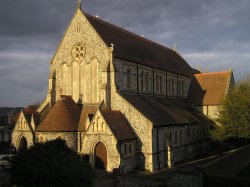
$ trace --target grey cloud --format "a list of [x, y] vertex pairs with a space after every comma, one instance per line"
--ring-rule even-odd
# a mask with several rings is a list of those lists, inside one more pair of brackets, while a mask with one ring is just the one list
[[60, 31], [61, 27], [66, 25], [70, 18], [71, 15], [74, 10], [74, 4], [72, 1], [64, 0], [41, 0], [43, 1], [37, 0], [12, 0], [14, 1], [6, 0], [1, 0], [0, 3], [1, 10], [0, 13], [0, 34], [3, 35], [15, 36], [32, 35], [40, 34], [53, 33]]
[[[82, 7], [84, 11], [93, 15], [99, 15], [100, 18], [131, 31], [164, 45], [172, 48], [177, 43], [177, 49], [192, 66], [197, 67], [200, 63], [204, 68], [207, 67], [211, 71], [220, 71], [229, 69], [231, 66], [234, 70], [236, 80], [242, 79], [245, 75], [250, 74], [250, 58], [248, 54], [250, 50], [250, 15], [249, 10], [250, 4], [250, 0], [211, 0], [207, 1], [193, 0], [107, 0], [97, 0], [85, 1], [82, 1]], [[49, 63], [74, 13], [77, 0], [32, 0], [0, 0], [0, 106], [7, 105], [21, 105], [23, 106], [41, 99], [45, 97], [47, 89], [47, 81], [49, 70]]]

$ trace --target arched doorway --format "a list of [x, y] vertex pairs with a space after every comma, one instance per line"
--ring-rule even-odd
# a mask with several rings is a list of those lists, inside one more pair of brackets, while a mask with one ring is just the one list
[[97, 142], [94, 153], [95, 161], [95, 167], [96, 169], [105, 170], [107, 165], [107, 151], [105, 145], [101, 142], [99, 142], [98, 144]]
[[25, 137], [22, 137], [20, 141], [19, 150], [27, 150], [27, 141]]

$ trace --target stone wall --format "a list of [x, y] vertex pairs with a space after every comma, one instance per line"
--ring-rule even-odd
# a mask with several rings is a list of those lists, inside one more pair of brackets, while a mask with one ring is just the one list
[[115, 185], [118, 187], [161, 187], [165, 186], [172, 187], [202, 187], [202, 175], [196, 172], [189, 172], [173, 171], [175, 172], [170, 171], [166, 171], [165, 175], [160, 174], [162, 175], [152, 174], [154, 175], [146, 174], [117, 174], [117, 176], [115, 176]]
[[39, 142], [43, 142], [57, 139], [58, 138], [62, 138], [60, 139], [65, 140], [68, 147], [75, 151], [77, 151], [77, 133], [75, 132], [36, 132], [36, 140]]
[[137, 88], [138, 90], [137, 83], [138, 79], [137, 78], [137, 64], [123, 60], [119, 59], [116, 59], [114, 62], [114, 67], [116, 72], [120, 72], [116, 74], [115, 81], [117, 88], [120, 91], [130, 92], [133, 93], [137, 93]]
[[25, 138], [27, 142], [27, 146], [28, 148], [34, 145], [34, 136], [31, 131], [18, 130], [14, 130], [16, 131], [13, 131], [12, 136], [12, 144], [11, 142], [12, 146], [14, 146], [18, 151], [20, 147], [20, 142], [22, 138]]
[[121, 160], [121, 172], [126, 173], [126, 172], [130, 172], [134, 170], [135, 170], [135, 168], [137, 164], [137, 160], [135, 154], [132, 155], [128, 157], [122, 157]]
[[[197, 125], [173, 126], [161, 128], [158, 130], [153, 128], [152, 123], [135, 108], [122, 97], [119, 94], [119, 92], [128, 91], [126, 88], [126, 82], [123, 78], [127, 79], [126, 74], [128, 67], [134, 68], [133, 71], [136, 71], [134, 63], [114, 58], [113, 67], [111, 66], [110, 78], [111, 98], [111, 109], [122, 111], [132, 126], [139, 138], [139, 142], [138, 142], [136, 151], [140, 156], [140, 150], [143, 154], [139, 158], [139, 160], [144, 160], [146, 170], [152, 171], [164, 168], [177, 162], [184, 159], [189, 158], [197, 154], [191, 151], [196, 151], [196, 149], [191, 149], [190, 154], [187, 154], [187, 147], [206, 138], [208, 135], [207, 125], [201, 124]], [[175, 75], [177, 74], [167, 73], [167, 78], [168, 82], [172, 82], [172, 92], [167, 93], [170, 96], [177, 96], [177, 91], [178, 85], [177, 80], [183, 81], [184, 92], [188, 90], [189, 85], [187, 84], [188, 80], [186, 77]], [[147, 92], [144, 93], [140, 84], [140, 74], [146, 70], [150, 77], [155, 79], [157, 75], [166, 76], [165, 72], [151, 68], [138, 65], [137, 69], [138, 81], [138, 93], [142, 93], [147, 94]], [[152, 94], [153, 92], [149, 90], [148, 94]], [[161, 80], [166, 83], [166, 79]], [[192, 129], [195, 129], [194, 135]], [[183, 93], [183, 97], [185, 97], [185, 93]], [[156, 92], [155, 95], [160, 94]], [[172, 149], [169, 152], [168, 149]]]
[[137, 159], [138, 163], [137, 167], [144, 168], [151, 171], [153, 170], [152, 155], [152, 123], [135, 108], [122, 97], [121, 97], [117, 91], [115, 83], [115, 77], [114, 68], [113, 70], [111, 66], [110, 79], [110, 87], [111, 91], [110, 95], [111, 101], [111, 109], [114, 110], [120, 110], [124, 115], [127, 119], [131, 125], [138, 137], [138, 141], [136, 144], [135, 148], [135, 152]]
[[125, 175], [120, 174], [116, 177], [115, 181], [116, 181], [114, 186], [119, 187], [162, 187], [166, 185], [166, 181], [162, 179], [160, 180], [156, 178], [149, 177], [141, 175], [131, 175], [123, 174]]
[[136, 93], [163, 96], [169, 95], [167, 96], [172, 97], [179, 97], [186, 98], [188, 91], [190, 83], [190, 78], [172, 73], [167, 72], [162, 70], [151, 67], [149, 67], [138, 64], [124, 60], [119, 59], [115, 58], [113, 62], [115, 74], [115, 81], [117, 88], [118, 92], [123, 92]]
[[152, 147], [153, 154], [154, 170], [161, 169], [167, 167], [171, 167], [177, 162], [185, 159], [189, 159], [198, 154], [202, 153], [202, 151], [207, 151], [208, 147], [205, 142], [207, 142], [207, 138], [209, 137], [209, 133], [210, 125], [208, 124], [199, 124], [195, 125], [185, 125], [173, 126], [154, 128], [153, 131], [152, 142], [153, 140]]
[[167, 182], [167, 186], [172, 187], [202, 187], [202, 177], [199, 173], [185, 172], [174, 172], [171, 177]]
[[119, 168], [120, 164], [120, 153], [118, 152], [117, 145], [117, 141], [111, 130], [99, 111], [97, 111], [97, 112], [90, 123], [87, 127], [86, 133], [82, 136], [83, 140], [81, 153], [85, 155], [89, 155], [90, 161], [90, 162], [94, 168], [95, 164], [94, 156], [95, 148], [98, 142], [102, 142], [105, 146], [107, 151], [107, 166], [106, 170], [110, 172], [114, 170], [112, 169]]
[[25, 138], [27, 142], [27, 146], [28, 148], [32, 146], [33, 146], [35, 137], [34, 126], [34, 121], [32, 120], [30, 124], [29, 120], [28, 122], [23, 112], [21, 112], [14, 127], [12, 134], [12, 140], [11, 144], [18, 150], [19, 150], [20, 142], [22, 138]]
[[[88, 103], [98, 103], [105, 99], [101, 91], [103, 85], [105, 85], [107, 80], [102, 79], [102, 72], [106, 71], [110, 58], [110, 52], [109, 47], [102, 40], [88, 21], [80, 9], [78, 9], [75, 14], [69, 26], [66, 31], [64, 36], [50, 64], [50, 73], [48, 93], [44, 106], [51, 100], [52, 103], [59, 99], [60, 94], [71, 95], [76, 102], [79, 100], [79, 95], [83, 94], [83, 102]], [[39, 109], [41, 112], [42, 108]]]
[[197, 109], [212, 120], [216, 122], [217, 118], [218, 120], [219, 114], [219, 110], [222, 105], [210, 105], [208, 106], [195, 106], [196, 110]]

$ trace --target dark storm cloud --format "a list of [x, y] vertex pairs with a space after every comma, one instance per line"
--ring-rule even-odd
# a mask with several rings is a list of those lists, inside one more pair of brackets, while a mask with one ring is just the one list
[[64, 27], [65, 27], [71, 18], [75, 6], [73, 2], [68, 0], [8, 0], [0, 0], [0, 34], [8, 36], [21, 36], [42, 34], [43, 35], [47, 33], [55, 33], [59, 31]]
[[[250, 73], [250, 59], [249, 55], [250, 45], [250, 23], [249, 25], [250, 16], [249, 9], [250, 5], [250, 1], [246, 0], [239, 1], [235, 0], [213, 0], [209, 1], [191, 0], [160, 0], [156, 1], [152, 0], [140, 1], [142, 0], [126, 1], [116, 1], [112, 3], [106, 0], [104, 5], [102, 0], [95, 1], [87, 1], [87, 11], [97, 14], [103, 19], [105, 19], [130, 30], [160, 43], [171, 48], [177, 43], [177, 49], [188, 61], [193, 67], [198, 67], [198, 64], [205, 68], [212, 71], [221, 71], [229, 69], [230, 67], [234, 69], [236, 79], [240, 79]], [[107, 8], [102, 7], [107, 6]]]
[[[90, 14], [99, 16], [103, 19], [138, 34], [169, 47], [173, 47], [177, 43], [177, 49], [192, 66], [197, 67], [199, 63], [205, 70], [206, 66], [211, 71], [222, 71], [232, 67], [234, 71], [237, 81], [250, 73], [250, 23], [249, 25], [250, 15], [249, 10], [250, 4], [249, 0], [174, 0], [82, 0], [82, 6], [83, 10]], [[42, 99], [46, 96], [47, 88], [47, 81], [49, 69], [49, 63], [63, 34], [71, 19], [75, 10], [77, 0], [0, 0], [0, 7], [0, 106], [7, 105], [25, 105]]]

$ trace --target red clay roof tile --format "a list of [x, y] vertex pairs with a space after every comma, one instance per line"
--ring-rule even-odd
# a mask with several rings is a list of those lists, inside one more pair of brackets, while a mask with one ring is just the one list
[[228, 85], [231, 78], [232, 74], [229, 70], [224, 72], [215, 72], [199, 74], [195, 74], [192, 81], [191, 82], [190, 88], [188, 96], [188, 100], [193, 104], [202, 106], [203, 105], [220, 105], [225, 97], [228, 90]]
[[135, 133], [127, 120], [121, 112], [122, 111], [108, 110], [102, 110], [101, 112], [104, 118], [105, 119], [114, 135], [117, 139], [119, 141], [133, 140], [137, 138], [136, 134]]
[[61, 96], [61, 100], [58, 100], [44, 119], [37, 128], [36, 131], [41, 132], [74, 132], [78, 131], [78, 127], [80, 116], [80, 112], [81, 112], [80, 108], [74, 101], [70, 96]]
[[[87, 119], [90, 115], [94, 115], [95, 113], [98, 109], [98, 106], [100, 105], [83, 105], [83, 106], [80, 119], [78, 130], [81, 131], [86, 131], [86, 123]], [[90, 120], [91, 122], [91, 119]]]

